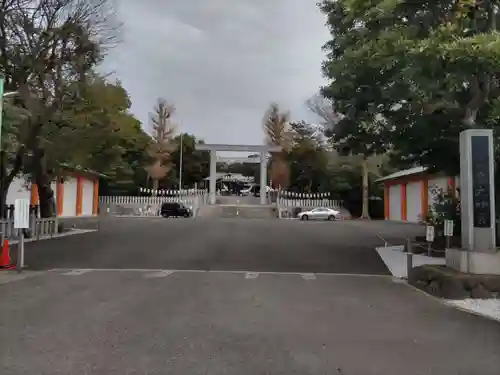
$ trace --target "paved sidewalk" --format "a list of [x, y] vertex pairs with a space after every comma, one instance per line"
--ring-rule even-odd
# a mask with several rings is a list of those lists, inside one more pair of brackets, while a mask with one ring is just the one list
[[44, 271], [23, 271], [19, 273], [15, 270], [0, 270], [0, 284], [5, 284], [17, 281], [24, 280], [24, 279], [32, 277], [41, 275], [45, 273]]
[[[35, 237], [31, 238], [27, 238], [25, 239], [25, 243], [35, 242], [36, 241], [49, 240], [70, 236], [96, 232], [96, 230], [94, 229], [73, 229], [51, 236], [42, 236], [38, 238]], [[12, 245], [18, 244], [20, 242], [19, 241], [15, 239], [13, 240], [9, 240], [9, 244]]]

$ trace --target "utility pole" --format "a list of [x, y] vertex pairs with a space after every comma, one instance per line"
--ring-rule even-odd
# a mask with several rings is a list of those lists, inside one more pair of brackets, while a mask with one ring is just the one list
[[4, 86], [4, 79], [3, 75], [0, 74], [0, 152], [2, 152], [2, 145], [1, 141], [2, 135], [2, 123], [3, 110], [3, 106]]
[[[4, 210], [5, 206], [4, 197], [4, 180], [5, 176], [3, 175], [4, 169], [4, 154], [2, 146], [2, 127], [3, 107], [4, 85], [4, 78], [2, 74], [0, 74], [0, 201], [0, 220], [4, 219]], [[2, 247], [3, 245], [3, 232], [2, 235]]]
[[183, 163], [183, 133], [181, 133], [180, 138], [180, 151], [179, 170], [179, 190], [182, 190], [182, 181]]

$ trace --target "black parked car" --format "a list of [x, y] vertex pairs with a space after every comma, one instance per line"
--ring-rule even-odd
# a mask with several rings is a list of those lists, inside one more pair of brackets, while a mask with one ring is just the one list
[[192, 212], [190, 208], [187, 207], [181, 203], [177, 202], [166, 202], [162, 204], [161, 209], [161, 216], [166, 218], [169, 217], [187, 217], [185, 218], [192, 216]]

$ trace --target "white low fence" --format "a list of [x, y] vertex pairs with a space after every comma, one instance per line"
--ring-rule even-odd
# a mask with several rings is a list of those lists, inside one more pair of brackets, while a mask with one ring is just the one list
[[[33, 215], [30, 220], [30, 228], [25, 231], [25, 235], [29, 238], [33, 238], [38, 239], [46, 237], [51, 237], [59, 233], [59, 225], [57, 217], [51, 218], [35, 218]], [[20, 233], [23, 230], [14, 228], [14, 219], [0, 219], [0, 237], [3, 239], [11, 239], [19, 237]]]
[[204, 193], [199, 195], [195, 194], [191, 195], [185, 194], [186, 195], [158, 196], [101, 196], [99, 199], [99, 206], [100, 214], [104, 214], [118, 216], [160, 216], [160, 211], [162, 203], [175, 202], [181, 203], [190, 208], [193, 213], [193, 217], [196, 217], [201, 206], [208, 203], [208, 195]]
[[304, 207], [302, 208], [311, 207], [319, 207], [338, 208], [342, 207], [342, 202], [338, 200], [334, 200], [323, 198], [322, 199], [318, 198], [305, 198], [299, 199], [278, 197], [276, 202], [279, 207]]
[[[151, 196], [101, 196], [99, 199], [99, 210], [101, 215], [124, 216], [138, 216], [142, 217], [155, 216], [160, 216], [161, 205], [166, 202], [179, 202], [192, 209], [194, 217], [198, 216], [199, 211], [202, 206], [209, 204], [209, 193], [205, 190], [166, 190], [150, 191], [155, 194]], [[325, 193], [308, 194], [304, 193], [297, 193], [281, 191], [273, 191], [268, 198], [271, 204], [275, 204], [279, 212], [284, 212], [280, 217], [290, 217], [295, 209], [306, 209], [316, 207], [324, 207], [340, 209], [342, 206], [342, 202], [338, 200], [330, 199], [329, 194]], [[149, 194], [149, 191], [142, 192]]]
[[325, 207], [339, 210], [343, 207], [342, 201], [333, 199], [331, 199], [329, 193], [300, 193], [294, 192], [278, 191], [275, 198], [279, 218], [295, 218], [298, 212], [318, 207]]

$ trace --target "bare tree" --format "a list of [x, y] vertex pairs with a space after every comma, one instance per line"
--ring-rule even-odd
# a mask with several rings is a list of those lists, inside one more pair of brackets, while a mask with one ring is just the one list
[[[14, 163], [8, 173], [6, 167], [1, 171], [2, 185], [1, 191], [2, 205], [5, 201], [6, 192], [14, 177], [24, 168], [31, 176], [32, 181], [38, 185], [41, 215], [44, 217], [53, 216], [54, 196], [51, 186], [55, 165], [48, 160], [46, 156], [60, 127], [69, 127], [72, 123], [65, 121], [63, 108], [78, 100], [88, 75], [96, 65], [100, 63], [106, 50], [115, 44], [119, 25], [114, 22], [114, 13], [109, 0], [0, 0], [0, 68], [5, 74], [5, 89], [19, 91], [20, 100], [18, 104], [27, 110], [30, 114], [23, 122]], [[28, 162], [26, 151], [31, 155]]]
[[290, 147], [291, 141], [291, 135], [289, 123], [290, 119], [290, 114], [287, 112], [281, 112], [278, 104], [272, 103], [267, 111], [266, 111], [263, 122], [267, 145], [274, 145], [283, 147], [286, 151]]
[[324, 97], [320, 94], [313, 95], [313, 97], [306, 101], [306, 106], [316, 115], [320, 118], [323, 129], [325, 135], [330, 136], [339, 122], [343, 116], [337, 112], [335, 108], [335, 104], [330, 100]]
[[284, 150], [279, 153], [274, 153], [271, 155], [270, 178], [274, 186], [286, 188], [290, 182], [289, 180], [290, 172], [288, 163], [286, 159], [286, 154], [292, 143], [292, 134], [289, 123], [290, 119], [290, 114], [287, 112], [282, 112], [277, 103], [272, 103], [266, 112], [264, 117], [263, 124], [267, 144], [273, 146], [281, 146]]
[[153, 189], [156, 191], [159, 185], [159, 181], [165, 177], [172, 168], [171, 159], [171, 155], [175, 148], [173, 140], [173, 135], [175, 130], [175, 126], [172, 121], [172, 117], [175, 112], [175, 107], [162, 98], [159, 98], [155, 107], [154, 112], [151, 116], [151, 121], [153, 133], [152, 134], [153, 141], [150, 146], [148, 152], [152, 161], [146, 168], [149, 176], [153, 181]]

